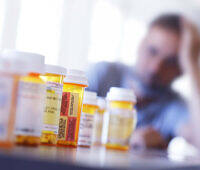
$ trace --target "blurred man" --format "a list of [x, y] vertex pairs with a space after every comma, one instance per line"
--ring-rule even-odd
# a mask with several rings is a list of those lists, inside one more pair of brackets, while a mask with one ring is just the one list
[[[171, 88], [173, 81], [179, 77], [182, 73], [183, 64], [181, 64], [183, 59], [181, 50], [183, 51], [189, 49], [187, 42], [183, 43], [182, 28], [182, 19], [179, 15], [173, 14], [167, 14], [159, 17], [152, 22], [146, 35], [140, 45], [138, 52], [138, 59], [134, 67], [130, 67], [117, 63], [105, 63], [107, 62], [98, 63], [90, 68], [88, 72], [89, 82], [90, 86], [88, 90], [97, 91], [99, 96], [105, 96], [110, 87], [114, 86], [117, 87], [133, 88], [137, 96], [137, 102], [138, 120], [137, 129], [134, 133], [132, 143], [133, 146], [142, 146], [147, 147], [162, 148], [166, 146], [170, 139], [177, 135], [181, 126], [188, 120], [188, 111], [185, 103], [181, 97]], [[183, 53], [189, 58], [190, 54]]]

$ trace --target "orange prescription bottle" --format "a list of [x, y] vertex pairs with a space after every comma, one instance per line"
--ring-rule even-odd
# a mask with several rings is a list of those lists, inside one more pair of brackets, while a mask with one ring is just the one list
[[84, 72], [77, 70], [76, 70], [70, 69], [72, 70], [67, 70], [66, 78], [64, 79], [63, 90], [61, 108], [60, 116], [59, 125], [58, 137], [57, 146], [66, 146], [77, 147], [79, 130], [79, 125], [82, 107], [83, 96], [85, 87], [89, 86], [88, 85], [88, 81], [86, 77]]
[[84, 94], [83, 103], [83, 107], [81, 115], [79, 131], [78, 145], [81, 146], [86, 147], [90, 147], [92, 144], [94, 128], [94, 117], [96, 113], [98, 108], [97, 103], [97, 93], [93, 92], [85, 91]]
[[18, 91], [16, 111], [16, 115], [15, 134], [16, 135], [15, 140], [16, 144], [22, 145], [26, 145], [37, 146], [40, 142], [42, 119], [44, 105], [45, 89], [45, 85], [44, 81], [39, 76], [44, 73], [44, 56], [38, 54], [18, 51], [8, 50], [4, 54], [10, 58], [14, 57], [24, 61], [23, 67], [27, 69], [28, 73], [27, 75], [21, 77], [19, 82]]
[[18, 85], [21, 74], [22, 75], [26, 73], [26, 70], [22, 67], [22, 63], [16, 58], [11, 59], [7, 58], [4, 57], [3, 53], [1, 53], [0, 64], [0, 147], [9, 148], [13, 146], [14, 142], [14, 128], [16, 111], [17, 93]]
[[136, 123], [136, 111], [134, 107], [136, 103], [136, 97], [133, 91], [134, 90], [126, 89], [122, 88], [112, 87], [108, 93], [107, 95], [108, 105], [108, 111], [109, 119], [107, 139], [106, 146], [107, 148], [112, 149], [128, 150], [129, 148], [129, 143], [130, 139], [135, 127]]
[[58, 127], [60, 114], [61, 102], [62, 98], [63, 80], [66, 74], [66, 69], [62, 67], [53, 65], [45, 65], [45, 75], [41, 76], [42, 78], [46, 83], [46, 99], [44, 113], [43, 118], [43, 122], [41, 140], [41, 144], [48, 145], [56, 145], [57, 143]]
[[98, 107], [97, 114], [95, 116], [95, 125], [94, 130], [95, 128], [94, 133], [94, 144], [97, 145], [101, 145], [102, 143], [102, 134], [103, 124], [104, 114], [106, 110], [106, 99], [102, 97], [98, 97], [97, 99], [97, 103]]

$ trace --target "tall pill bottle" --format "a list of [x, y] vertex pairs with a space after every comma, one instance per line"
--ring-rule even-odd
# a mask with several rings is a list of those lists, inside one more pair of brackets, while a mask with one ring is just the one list
[[98, 108], [97, 103], [97, 93], [88, 91], [85, 91], [84, 94], [83, 103], [83, 107], [80, 122], [79, 132], [78, 145], [84, 147], [90, 147], [92, 144], [94, 128], [94, 117], [96, 113]]
[[58, 128], [59, 122], [61, 103], [62, 97], [63, 81], [66, 74], [66, 69], [63, 67], [52, 65], [45, 65], [45, 73], [42, 77], [46, 84], [46, 98], [44, 111], [43, 120], [42, 132], [41, 139], [41, 144], [48, 145], [56, 145], [57, 143]]
[[9, 59], [11, 58], [4, 57], [3, 53], [1, 53], [0, 56], [0, 147], [7, 148], [11, 148], [14, 144], [14, 130], [16, 113], [17, 93], [20, 76], [25, 75], [26, 71], [23, 67], [23, 63], [19, 60], [16, 58]]
[[10, 58], [18, 58], [19, 60], [23, 60], [24, 64], [23, 67], [27, 70], [28, 74], [20, 78], [18, 89], [17, 100], [16, 113], [15, 136], [15, 140], [16, 144], [21, 145], [36, 146], [40, 144], [41, 129], [42, 123], [42, 119], [44, 107], [45, 93], [45, 83], [40, 77], [44, 72], [44, 56], [38, 54], [26, 52], [10, 50], [4, 51], [4, 55]]
[[98, 109], [96, 114], [95, 117], [94, 130], [95, 128], [94, 133], [94, 144], [97, 145], [101, 145], [102, 143], [102, 134], [103, 124], [104, 114], [106, 110], [106, 99], [102, 97], [98, 97], [97, 100]]
[[108, 93], [107, 95], [108, 105], [108, 112], [109, 118], [107, 140], [106, 144], [106, 148], [111, 149], [129, 150], [129, 143], [130, 139], [135, 127], [136, 123], [136, 111], [134, 107], [136, 103], [136, 97], [133, 91], [133, 90], [122, 88], [112, 87]]
[[66, 78], [64, 79], [63, 90], [61, 108], [59, 123], [59, 127], [58, 136], [57, 146], [66, 146], [77, 147], [78, 141], [79, 127], [80, 119], [82, 108], [82, 104], [83, 100], [84, 90], [88, 85], [88, 81], [86, 77], [84, 72], [78, 70], [70, 69], [68, 70], [67, 71]]

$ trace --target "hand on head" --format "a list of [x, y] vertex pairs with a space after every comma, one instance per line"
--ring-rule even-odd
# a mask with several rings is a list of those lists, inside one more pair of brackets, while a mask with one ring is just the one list
[[197, 66], [198, 66], [199, 55], [200, 49], [200, 36], [197, 27], [190, 21], [184, 18], [182, 18], [182, 29], [181, 36], [180, 53], [179, 58], [182, 69], [186, 73], [192, 69], [192, 67]]

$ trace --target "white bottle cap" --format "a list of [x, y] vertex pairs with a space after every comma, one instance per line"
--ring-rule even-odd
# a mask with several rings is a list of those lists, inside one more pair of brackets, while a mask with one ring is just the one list
[[71, 69], [67, 69], [66, 79], [65, 77], [64, 82], [67, 83], [72, 83], [77, 84], [84, 85], [88, 86], [88, 80], [85, 74], [85, 72], [79, 70]]
[[2, 57], [0, 53], [0, 71], [2, 72], [14, 74], [18, 74], [23, 75], [27, 74], [27, 70], [23, 67], [23, 62], [22, 64], [19, 60], [15, 59], [11, 59]]
[[106, 99], [102, 97], [98, 97], [97, 100], [97, 104], [101, 110], [106, 109]]
[[47, 65], [46, 63], [45, 68], [45, 73], [48, 73], [60, 75], [66, 75], [67, 70], [63, 67], [55, 65]]
[[95, 92], [85, 91], [84, 94], [83, 100], [83, 104], [96, 105], [97, 105], [97, 93]]
[[44, 63], [45, 57], [39, 54], [33, 53], [25, 52], [14, 50], [6, 50], [2, 51], [1, 55], [7, 59], [11, 60], [15, 60], [19, 62], [23, 70], [29, 73], [31, 72], [34, 73], [44, 73]]
[[107, 94], [107, 99], [111, 101], [128, 101], [136, 103], [136, 97], [133, 90], [124, 88], [112, 87], [111, 87], [109, 92]]

